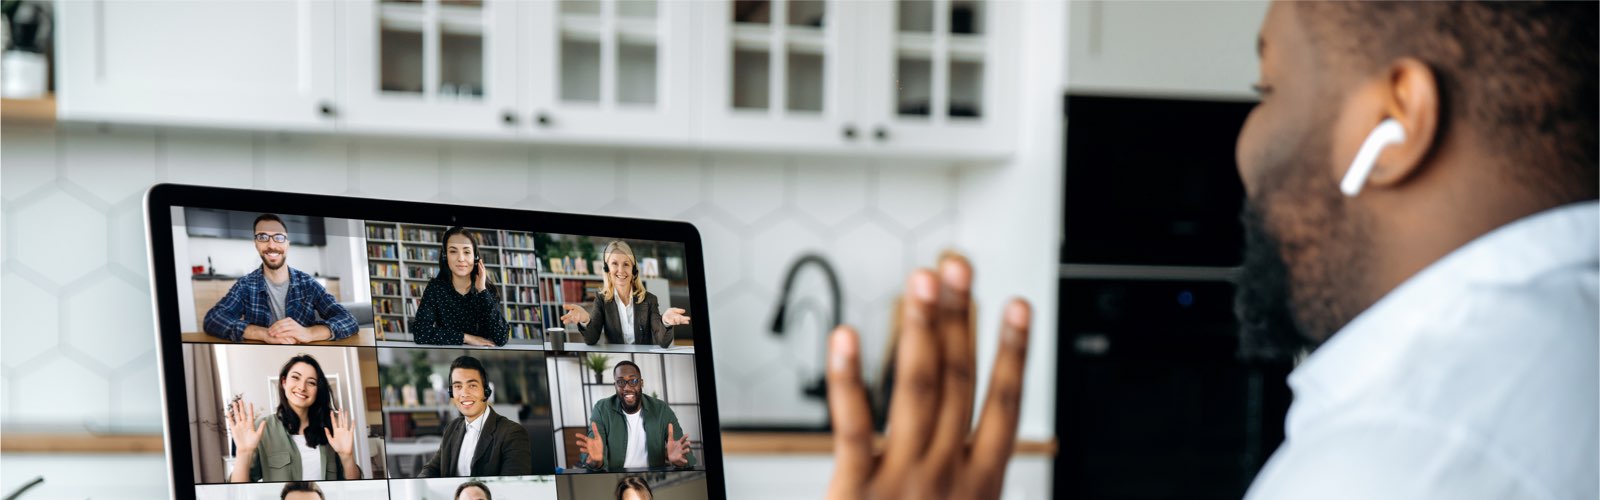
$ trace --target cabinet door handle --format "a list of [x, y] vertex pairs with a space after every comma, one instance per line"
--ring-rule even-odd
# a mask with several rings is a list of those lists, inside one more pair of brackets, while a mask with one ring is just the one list
[[552, 120], [548, 114], [544, 112], [538, 112], [535, 116], [535, 120], [539, 126], [544, 127], [551, 125]]
[[889, 132], [887, 128], [883, 126], [880, 126], [875, 129], [874, 136], [880, 141], [884, 141], [888, 140], [889, 136]]
[[319, 113], [326, 117], [333, 117], [337, 116], [337, 111], [333, 104], [327, 101], [319, 102]]
[[857, 134], [855, 126], [848, 124], [844, 126], [842, 133], [844, 138], [848, 140], [854, 140]]
[[502, 117], [503, 122], [508, 125], [515, 125], [517, 122], [517, 115], [512, 111], [504, 111]]

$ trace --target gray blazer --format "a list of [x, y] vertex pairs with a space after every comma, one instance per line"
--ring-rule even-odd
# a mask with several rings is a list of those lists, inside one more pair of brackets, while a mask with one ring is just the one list
[[[613, 344], [625, 344], [620, 318], [614, 301], [604, 299], [602, 294], [596, 293], [591, 301], [584, 306], [591, 319], [587, 325], [579, 325], [586, 344], [593, 345], [598, 343], [603, 332], [608, 343]], [[658, 299], [654, 294], [646, 292], [644, 301], [633, 304], [634, 308], [634, 330], [635, 344], [643, 345], [654, 344], [661, 347], [669, 347], [674, 339], [673, 327], [664, 324], [659, 310]]]

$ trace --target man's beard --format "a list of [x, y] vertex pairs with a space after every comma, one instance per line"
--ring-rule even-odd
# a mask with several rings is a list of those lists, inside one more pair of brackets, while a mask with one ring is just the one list
[[280, 257], [279, 261], [277, 265], [273, 265], [267, 257], [263, 255], [261, 258], [264, 267], [270, 270], [275, 271], [283, 267], [286, 263], [286, 258]]
[[1280, 245], [1267, 227], [1261, 208], [1255, 200], [1247, 200], [1241, 216], [1245, 240], [1244, 256], [1235, 293], [1235, 309], [1239, 331], [1239, 356], [1251, 359], [1288, 359], [1312, 344], [1310, 339], [1302, 335], [1294, 319], [1290, 304], [1289, 270], [1279, 251]]
[[642, 403], [642, 395], [635, 395], [635, 402], [632, 404], [627, 403], [626, 399], [622, 399], [621, 403], [624, 410], [628, 413], [634, 413], [639, 408]]
[[1362, 293], [1371, 267], [1365, 254], [1372, 246], [1363, 218], [1353, 212], [1335, 183], [1317, 174], [1329, 170], [1325, 165], [1288, 163], [1325, 153], [1327, 141], [1312, 139], [1302, 148], [1267, 152], [1260, 194], [1247, 200], [1242, 215], [1245, 249], [1235, 295], [1235, 312], [1239, 321], [1240, 355], [1245, 358], [1287, 359], [1307, 349], [1315, 349], [1368, 306]]

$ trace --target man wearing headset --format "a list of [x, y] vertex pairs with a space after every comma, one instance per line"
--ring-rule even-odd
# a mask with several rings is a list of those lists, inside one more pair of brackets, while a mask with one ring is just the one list
[[[1284, 440], [1249, 488], [1251, 499], [1600, 499], [1600, 362], [1600, 146], [1596, 3], [1354, 2], [1276, 2], [1269, 9], [1258, 41], [1261, 97], [1237, 140], [1237, 160], [1248, 198], [1244, 217], [1247, 239], [1237, 298], [1242, 341], [1256, 350], [1309, 354], [1288, 379], [1294, 394]], [[828, 395], [835, 436], [835, 469], [829, 498], [997, 498], [1014, 439], [1031, 312], [1019, 299], [1006, 307], [989, 393], [975, 431], [970, 427], [974, 383], [970, 293], [973, 269], [956, 256], [909, 277], [894, 379], [902, 386], [889, 411], [889, 434], [882, 447], [874, 445], [870, 407], [861, 381], [856, 333], [844, 326], [835, 331], [830, 344]], [[1068, 412], [1074, 401], [1057, 401]]]
[[451, 363], [449, 393], [453, 404], [463, 416], [453, 421], [445, 428], [439, 450], [420, 470], [417, 477], [486, 476], [533, 475], [531, 444], [527, 433], [521, 424], [495, 413], [486, 400], [493, 394], [487, 383], [487, 372], [480, 361], [470, 356], [460, 356]]

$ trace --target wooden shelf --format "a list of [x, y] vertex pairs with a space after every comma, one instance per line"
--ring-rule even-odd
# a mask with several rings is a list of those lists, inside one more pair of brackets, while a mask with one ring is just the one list
[[86, 434], [39, 434], [8, 432], [0, 439], [0, 450], [9, 453], [161, 453], [164, 448], [163, 438], [160, 434], [150, 435], [117, 435], [111, 436]]
[[56, 120], [56, 100], [53, 94], [48, 94], [44, 97], [37, 99], [0, 99], [0, 121], [7, 125], [18, 124], [53, 125]]

